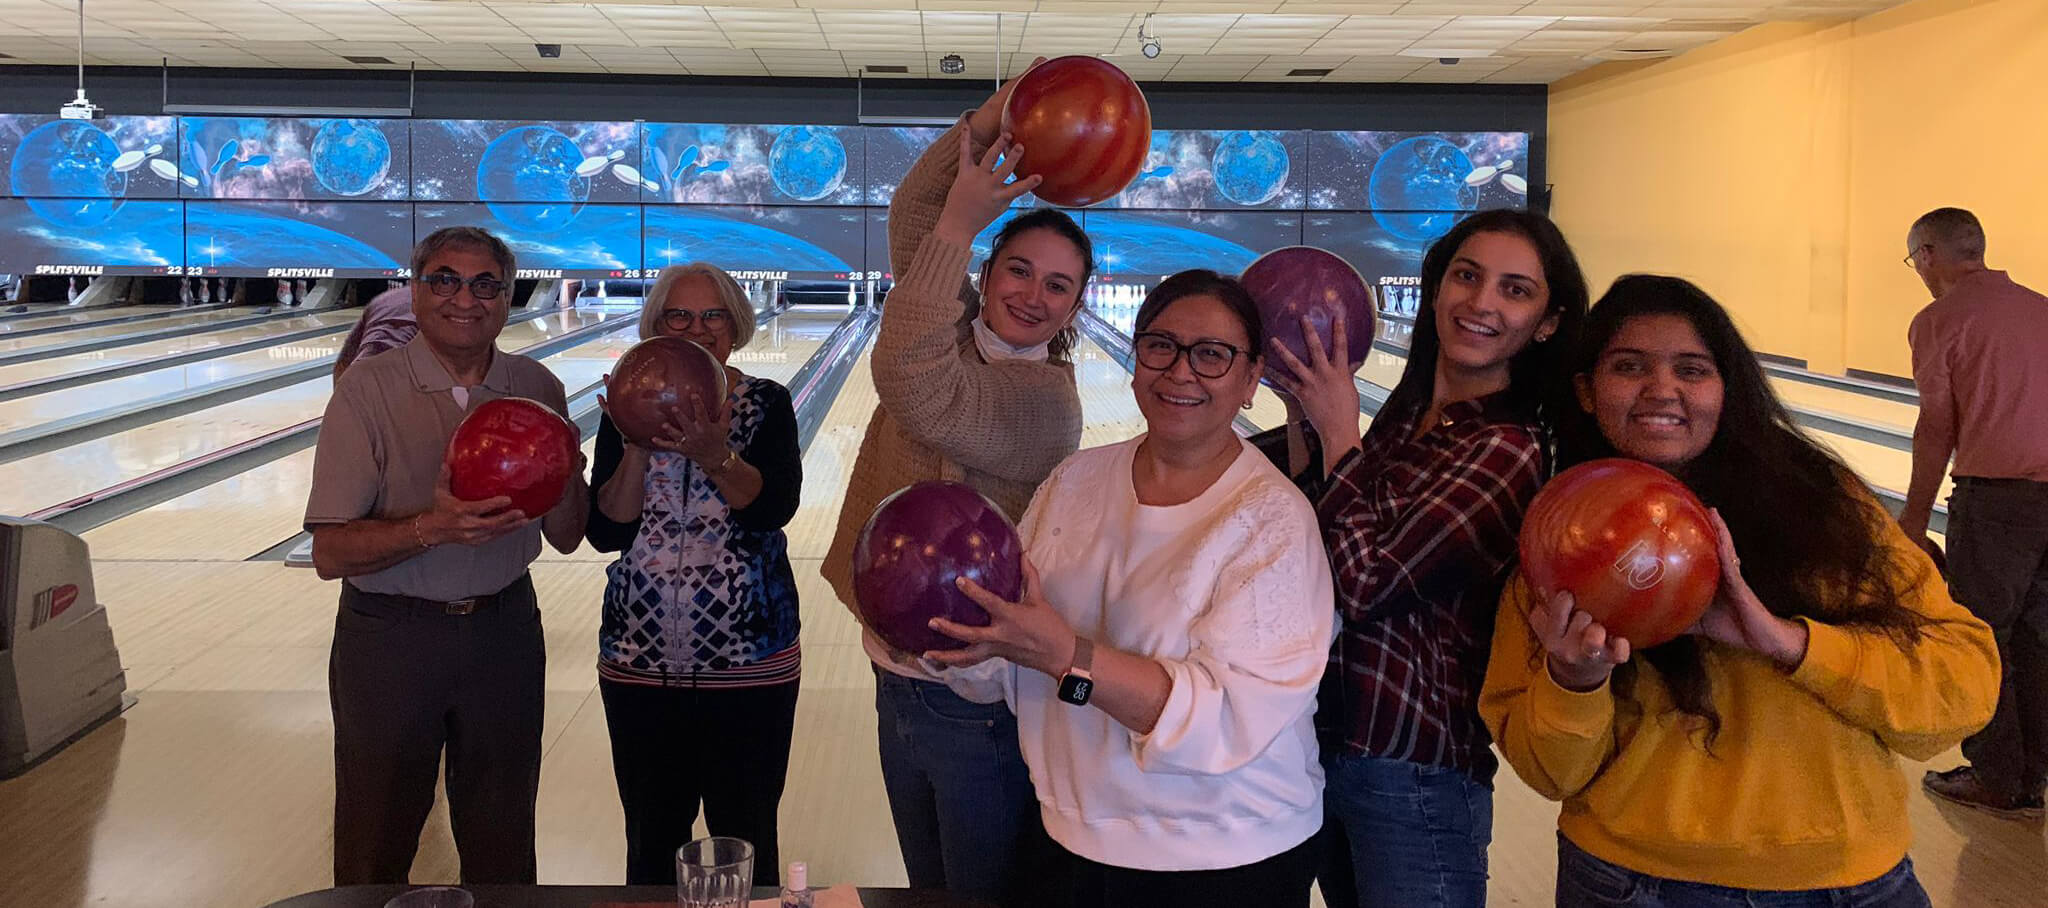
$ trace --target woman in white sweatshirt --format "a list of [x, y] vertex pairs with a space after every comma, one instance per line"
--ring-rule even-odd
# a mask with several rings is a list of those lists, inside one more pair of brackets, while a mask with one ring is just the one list
[[1232, 419], [1256, 392], [1263, 339], [1253, 302], [1235, 281], [1206, 270], [1172, 275], [1152, 292], [1136, 317], [1134, 392], [1148, 431], [1130, 441], [1081, 451], [1065, 461], [1039, 489], [1019, 529], [1028, 551], [1023, 601], [1008, 603], [969, 583], [962, 586], [991, 613], [992, 624], [978, 629], [938, 620], [933, 627], [971, 646], [926, 654], [962, 696], [984, 702], [1006, 700], [1018, 717], [1019, 738], [1049, 835], [1066, 853], [1074, 908], [1162, 903], [1180, 906], [1307, 906], [1313, 870], [1311, 840], [1322, 824], [1322, 779], [1311, 715], [1333, 635], [1333, 590], [1315, 513], [1287, 479], [1232, 429]]

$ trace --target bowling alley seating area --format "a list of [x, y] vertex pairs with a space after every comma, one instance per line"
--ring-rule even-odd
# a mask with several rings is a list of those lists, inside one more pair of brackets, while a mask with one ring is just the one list
[[[1953, 204], [1982, 219], [1990, 266], [2037, 290], [2048, 286], [2048, 182], [1983, 151], [2048, 144], [2036, 83], [2048, 69], [2048, 4], [2037, 0], [795, 0], [543, 2], [539, 0], [0, 0], [0, 671], [0, 906], [382, 906], [385, 893], [334, 896], [336, 749], [333, 673], [339, 585], [314, 569], [307, 500], [338, 379], [384, 293], [412, 312], [416, 243], [448, 226], [484, 228], [517, 252], [496, 349], [532, 358], [563, 385], [564, 408], [513, 399], [480, 404], [445, 454], [466, 502], [503, 494], [544, 513], [597, 457], [600, 417], [645, 446], [694, 388], [723, 400], [731, 378], [701, 346], [672, 337], [642, 343], [643, 304], [662, 269], [704, 260], [728, 272], [755, 317], [727, 366], [788, 389], [801, 454], [802, 492], [785, 532], [800, 621], [801, 677], [780, 815], [779, 860], [805, 862], [811, 885], [870, 908], [969, 908], [976, 903], [911, 888], [878, 753], [877, 674], [854, 607], [821, 575], [879, 405], [876, 341], [911, 263], [890, 237], [906, 177], [935, 140], [1041, 56], [1046, 78], [1003, 106], [1002, 134], [1027, 146], [1016, 176], [1041, 180], [971, 240], [971, 286], [1009, 215], [1056, 207], [1087, 234], [1093, 263], [1070, 339], [1083, 450], [1143, 434], [1133, 334], [1147, 298], [1169, 275], [1197, 267], [1235, 276], [1257, 300], [1344, 292], [1287, 310], [1271, 338], [1296, 350], [1345, 308], [1362, 425], [1381, 415], [1416, 346], [1425, 254], [1474, 212], [1505, 208], [1546, 214], [1570, 241], [1596, 298], [1619, 276], [1640, 272], [1684, 276], [1728, 309], [1790, 417], [1895, 514], [1906, 505], [1922, 403], [1908, 331], [1930, 297], [1905, 238], [1915, 216]], [[584, 543], [565, 554], [545, 545], [529, 568], [545, 641], [536, 849], [541, 887], [620, 887], [627, 881], [627, 835], [598, 656], [612, 553]], [[1920, 777], [1965, 762], [1956, 748], [1926, 761], [1903, 759], [1914, 868], [1936, 907], [2048, 905], [2048, 841], [2039, 818], [2003, 818], [1928, 795]], [[1487, 906], [1558, 905], [1558, 809], [1503, 764], [1495, 776]], [[1714, 527], [1677, 480], [1642, 465], [1554, 481], [1527, 511], [1532, 524], [1623, 520], [1560, 504], [1577, 483], [1606, 482], [1603, 504], [1656, 500], [1705, 586]], [[674, 889], [478, 889], [476, 904], [673, 905]], [[459, 884], [461, 866], [444, 782], [420, 836], [412, 884]], [[1607, 548], [1545, 549], [1529, 583], [1546, 591], [1616, 564]], [[1267, 385], [1233, 418], [1246, 437], [1287, 424], [1288, 404]], [[1694, 619], [1655, 613], [1626, 631], [1641, 642], [1686, 634]], [[693, 758], [749, 761], [729, 739], [682, 733]], [[1953, 477], [1942, 471], [1927, 538], [1947, 546]]]

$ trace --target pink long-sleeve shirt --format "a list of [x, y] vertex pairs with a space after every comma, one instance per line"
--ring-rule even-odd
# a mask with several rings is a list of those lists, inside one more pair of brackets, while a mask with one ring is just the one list
[[2048, 482], [2048, 297], [2013, 282], [2004, 271], [1986, 270], [1970, 274], [1917, 314], [1909, 329], [1914, 378], [1920, 394], [1921, 431], [1932, 430], [1938, 453], [1954, 451], [1953, 476], [1990, 478], [2019, 478]]

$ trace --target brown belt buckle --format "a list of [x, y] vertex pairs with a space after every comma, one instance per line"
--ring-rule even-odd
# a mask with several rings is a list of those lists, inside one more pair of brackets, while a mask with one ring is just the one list
[[479, 597], [444, 602], [444, 614], [451, 615], [467, 615], [473, 613], [480, 605], [482, 601]]

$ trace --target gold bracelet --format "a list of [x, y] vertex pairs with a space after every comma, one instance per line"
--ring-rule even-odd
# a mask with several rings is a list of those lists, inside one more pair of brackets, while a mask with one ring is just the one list
[[424, 512], [415, 516], [413, 523], [413, 528], [415, 532], [415, 537], [417, 542], [423, 551], [429, 550], [433, 547], [425, 541], [421, 526], [424, 515]]
[[728, 448], [726, 457], [715, 467], [707, 468], [707, 472], [721, 476], [728, 472], [739, 461], [735, 452]]

